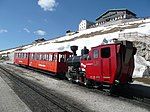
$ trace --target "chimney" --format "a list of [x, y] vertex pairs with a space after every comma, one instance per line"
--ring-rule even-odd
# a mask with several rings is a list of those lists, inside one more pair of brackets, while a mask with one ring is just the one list
[[70, 48], [72, 51], [74, 56], [77, 56], [76, 51], [78, 50], [78, 46], [71, 46]]

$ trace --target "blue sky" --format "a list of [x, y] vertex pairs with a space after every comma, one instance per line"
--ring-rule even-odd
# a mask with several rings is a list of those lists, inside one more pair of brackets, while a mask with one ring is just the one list
[[30, 43], [36, 39], [43, 37], [46, 39], [49, 39], [57, 37], [65, 34], [66, 30], [71, 30], [75, 31], [78, 29], [78, 25], [81, 20], [81, 19], [85, 19], [93, 21], [100, 15], [109, 9], [120, 8], [126, 8], [136, 13], [138, 17], [150, 17], [150, 0], [0, 0], [0, 50], [11, 48], [22, 45]]

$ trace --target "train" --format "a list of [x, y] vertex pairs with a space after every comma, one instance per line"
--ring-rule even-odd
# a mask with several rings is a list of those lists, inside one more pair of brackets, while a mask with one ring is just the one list
[[78, 50], [78, 46], [74, 45], [70, 47], [72, 51], [72, 52], [67, 51], [57, 52], [15, 52], [14, 55], [14, 64], [30, 67], [50, 72], [51, 73], [56, 76], [57, 74], [57, 76], [61, 75], [69, 80], [69, 81], [77, 83], [82, 84], [88, 87], [92, 86], [96, 86], [100, 87], [105, 86], [109, 86], [110, 88], [117, 85], [122, 85], [127, 84], [132, 82], [132, 77], [134, 69], [134, 56], [136, 53], [136, 49], [131, 41], [126, 41], [128, 40], [122, 41], [114, 40], [114, 43], [100, 45], [93, 47], [89, 51], [85, 46], [82, 50], [82, 51], [80, 56], [77, 56], [76, 51]]

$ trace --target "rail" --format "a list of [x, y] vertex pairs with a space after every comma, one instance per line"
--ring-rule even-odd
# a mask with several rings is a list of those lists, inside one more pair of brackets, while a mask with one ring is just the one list
[[66, 112], [83, 112], [83, 110], [73, 105], [68, 103], [68, 102], [61, 98], [57, 96], [52, 93], [50, 93], [47, 89], [43, 87], [39, 84], [33, 82], [18, 75], [12, 71], [7, 69], [0, 65], [0, 71], [4, 73], [5, 73], [5, 74], [9, 79], [14, 81], [15, 82], [19, 81], [20, 82], [27, 86], [29, 88], [37, 93], [41, 96], [45, 98], [47, 100], [51, 102], [61, 109], [62, 110]]

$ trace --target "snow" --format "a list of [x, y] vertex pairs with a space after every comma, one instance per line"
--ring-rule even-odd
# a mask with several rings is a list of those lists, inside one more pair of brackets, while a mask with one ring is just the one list
[[[70, 46], [75, 45], [76, 45], [79, 47], [77, 53], [79, 56], [81, 49], [85, 46], [87, 46], [88, 49], [91, 49], [91, 47], [97, 46], [103, 43], [105, 40], [109, 42], [114, 38], [119, 38], [119, 34], [122, 33], [126, 33], [137, 32], [143, 36], [144, 35], [150, 35], [150, 18], [146, 19], [143, 19], [130, 22], [129, 22], [118, 24], [113, 25], [109, 26], [101, 26], [94, 28], [89, 29], [81, 31], [79, 31], [76, 33], [72, 35], [69, 35], [63, 36], [59, 38], [54, 39], [41, 43], [30, 45], [23, 47], [24, 51], [23, 49], [22, 52], [51, 52], [56, 51], [54, 52], [61, 51], [70, 51]], [[101, 34], [86, 38], [75, 38], [82, 35], [89, 34], [93, 32], [99, 31], [103, 32], [108, 31], [114, 28], [121, 27], [126, 27], [134, 25], [132, 24], [136, 24], [138, 23], [142, 24], [140, 25], [136, 28], [132, 28], [123, 30], [124, 31], [119, 31], [111, 33], [109, 33], [101, 35]], [[134, 75], [136, 77], [141, 77], [147, 66], [150, 66], [145, 60], [140, 57], [135, 56], [135, 61], [136, 59]], [[55, 43], [58, 42], [68, 40], [69, 40], [72, 39], [72, 41], [68, 41], [60, 43]], [[15, 50], [16, 49], [11, 49], [13, 50], [5, 51], [6, 52], [11, 52]], [[141, 60], [143, 61], [140, 61]]]
[[144, 23], [146, 24], [139, 25], [139, 27], [138, 28], [126, 29], [121, 33], [136, 32], [146, 35], [150, 35], [150, 23]]
[[150, 62], [146, 61], [143, 57], [135, 55], [135, 64], [136, 62], [135, 67], [133, 74], [134, 77], [143, 77], [143, 74], [146, 75], [148, 74], [144, 74], [144, 73], [148, 66], [150, 66]]
[[[81, 31], [73, 35], [68, 36], [63, 36], [60, 38], [55, 39], [45, 42], [38, 44], [26, 50], [23, 50], [23, 52], [41, 52], [58, 51], [66, 51], [64, 50], [70, 51], [69, 47], [71, 46], [69, 45], [78, 45], [80, 50], [83, 46], [88, 46], [86, 47], [90, 48], [94, 46], [100, 45], [104, 39], [111, 40], [113, 38], [118, 38], [119, 33], [126, 33], [133, 32], [137, 32], [144, 35], [150, 35], [150, 19], [145, 19], [147, 20], [141, 20], [133, 22], [126, 23], [126, 25], [119, 25], [121, 24], [108, 26], [106, 27], [102, 26]], [[75, 39], [75, 38], [80, 36], [84, 34], [90, 34], [91, 32], [102, 31], [106, 31], [116, 27], [126, 27], [131, 25], [129, 24], [133, 24], [136, 23], [144, 23], [137, 28], [128, 29], [124, 29], [126, 30], [120, 32], [120, 31], [112, 33], [105, 34], [101, 35], [97, 35], [93, 37], [79, 39]], [[55, 43], [53, 42], [65, 41], [65, 40], [74, 39], [73, 41], [60, 43]]]

